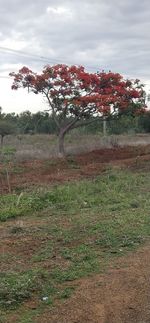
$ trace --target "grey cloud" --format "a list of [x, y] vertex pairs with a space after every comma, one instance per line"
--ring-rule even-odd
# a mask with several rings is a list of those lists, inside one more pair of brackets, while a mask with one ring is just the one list
[[[149, 78], [148, 66], [150, 65], [150, 38], [149, 33], [150, 17], [150, 2], [146, 0], [139, 2], [136, 0], [107, 0], [107, 4], [105, 0], [85, 0], [81, 1], [77, 0], [64, 1], [36, 0], [28, 0], [24, 1], [16, 0], [2, 0], [0, 13], [1, 27], [0, 46], [2, 41], [7, 38], [10, 38], [10, 48], [11, 46], [11, 40], [18, 34], [18, 40], [26, 42], [22, 50], [34, 54], [42, 56], [50, 57], [50, 63], [57, 62], [79, 64], [85, 65], [94, 70], [106, 68], [133, 77]], [[38, 69], [47, 63], [32, 58], [15, 55], [5, 54], [0, 50], [0, 58], [1, 66], [6, 62], [13, 64], [18, 63]], [[59, 12], [45, 10], [49, 7], [56, 9], [59, 7]], [[66, 12], [61, 11], [65, 6]], [[70, 14], [67, 14], [67, 9]]]

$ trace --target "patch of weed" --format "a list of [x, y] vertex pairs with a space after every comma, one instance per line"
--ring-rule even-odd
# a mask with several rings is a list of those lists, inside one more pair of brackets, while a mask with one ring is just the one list
[[71, 286], [72, 287], [67, 287], [60, 293], [59, 298], [61, 299], [65, 299], [70, 298], [75, 289], [75, 287]]
[[33, 272], [26, 272], [28, 273], [23, 273], [18, 275], [14, 273], [15, 274], [7, 273], [0, 273], [0, 307], [8, 308], [12, 308], [19, 304], [23, 301], [31, 297], [32, 292], [35, 288], [35, 278], [32, 273]]

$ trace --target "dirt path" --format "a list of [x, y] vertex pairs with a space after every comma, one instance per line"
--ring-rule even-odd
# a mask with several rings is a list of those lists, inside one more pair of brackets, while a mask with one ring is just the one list
[[141, 249], [136, 252], [132, 253], [126, 257], [117, 260], [115, 266], [108, 271], [105, 275], [97, 275], [91, 278], [78, 281], [78, 288], [72, 297], [63, 304], [58, 304], [57, 308], [52, 311], [46, 312], [39, 318], [38, 323], [97, 323], [150, 323], [150, 245], [141, 248]]

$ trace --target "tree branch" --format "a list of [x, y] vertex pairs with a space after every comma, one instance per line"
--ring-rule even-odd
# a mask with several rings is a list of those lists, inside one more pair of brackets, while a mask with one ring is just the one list
[[68, 132], [74, 125], [79, 119], [77, 116], [75, 119], [74, 119], [62, 129], [62, 131], [64, 134]]
[[[96, 119], [92, 119], [92, 120], [81, 122], [72, 126], [71, 129], [78, 128], [79, 127], [88, 125], [96, 121]], [[102, 118], [101, 119], [102, 121]]]
[[49, 98], [48, 93], [47, 93], [43, 91], [43, 92], [45, 95], [48, 101], [48, 102], [52, 109], [52, 115], [56, 124], [57, 127], [60, 131], [60, 125], [56, 117], [56, 116], [55, 112], [54, 107]]

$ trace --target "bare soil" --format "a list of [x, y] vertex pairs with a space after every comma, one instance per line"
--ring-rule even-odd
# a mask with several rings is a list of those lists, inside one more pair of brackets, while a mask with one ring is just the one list
[[150, 270], [150, 246], [148, 245], [138, 250], [135, 254], [131, 253], [128, 257], [120, 258], [109, 270], [105, 275], [100, 275], [92, 276], [92, 278], [79, 280], [77, 289], [73, 296], [63, 304], [59, 303], [53, 311], [47, 311], [39, 318], [38, 323], [97, 323], [150, 323], [150, 278], [149, 274]]
[[[22, 190], [34, 186], [45, 185], [53, 185], [53, 184], [65, 182], [73, 180], [78, 180], [83, 178], [90, 177], [100, 174], [113, 165], [117, 166], [122, 167], [134, 168], [145, 167], [146, 160], [149, 160], [150, 156], [150, 145], [145, 146], [139, 146], [133, 147], [129, 146], [121, 148], [113, 148], [96, 150], [82, 154], [74, 156], [69, 156], [63, 159], [56, 158], [52, 158], [47, 160], [37, 160], [17, 162], [10, 165], [9, 168], [10, 176], [10, 180], [12, 191], [17, 189]], [[0, 194], [8, 193], [8, 185], [6, 179], [5, 166], [1, 164], [0, 167]]]

